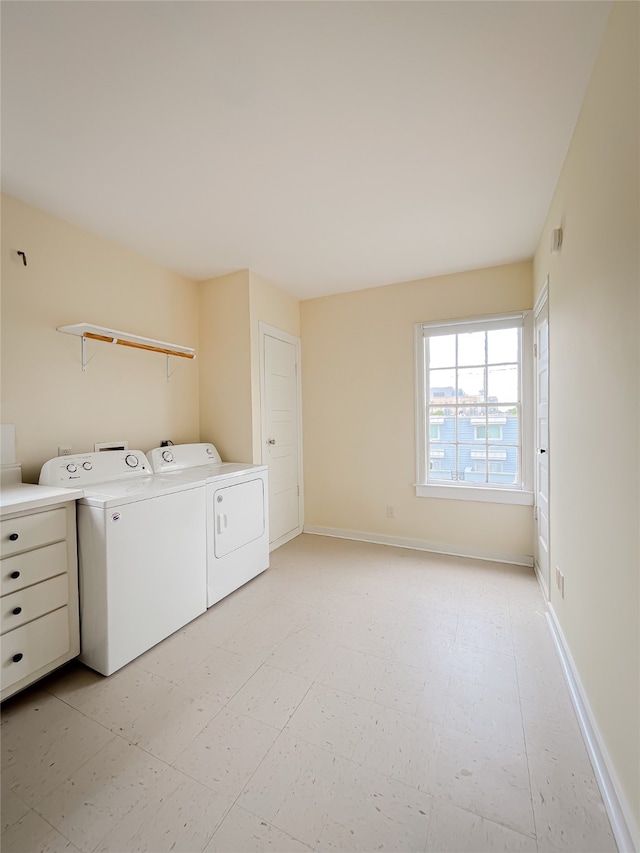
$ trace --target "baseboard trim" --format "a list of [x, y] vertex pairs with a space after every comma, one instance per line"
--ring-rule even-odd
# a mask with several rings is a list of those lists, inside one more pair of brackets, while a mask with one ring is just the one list
[[543, 594], [545, 602], [549, 602], [549, 592], [548, 587], [542, 575], [537, 561], [534, 559], [534, 567], [535, 573]]
[[273, 542], [269, 546], [269, 553], [275, 550], [294, 538], [301, 534], [303, 531], [302, 525], [301, 527], [296, 528]]
[[633, 815], [623, 792], [613, 765], [597, 725], [569, 647], [552, 605], [548, 603], [547, 619], [560, 659], [581, 730], [620, 853], [637, 853], [640, 849], [640, 834]]
[[416, 539], [375, 534], [367, 532], [330, 528], [312, 525], [304, 525], [304, 532], [311, 534], [371, 543], [423, 551], [450, 556], [474, 559], [533, 567], [533, 556], [500, 553], [472, 548], [466, 548]]

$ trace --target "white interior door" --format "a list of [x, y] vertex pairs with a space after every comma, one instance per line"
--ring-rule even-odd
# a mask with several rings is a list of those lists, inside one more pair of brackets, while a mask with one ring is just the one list
[[269, 467], [269, 495], [270, 547], [277, 547], [302, 532], [301, 419], [300, 380], [300, 339], [261, 323], [262, 389], [262, 422], [263, 460]]
[[536, 315], [535, 336], [536, 343], [535, 352], [536, 378], [536, 542], [535, 557], [538, 571], [548, 596], [550, 579], [549, 574], [549, 414], [549, 335], [548, 302], [546, 296]]

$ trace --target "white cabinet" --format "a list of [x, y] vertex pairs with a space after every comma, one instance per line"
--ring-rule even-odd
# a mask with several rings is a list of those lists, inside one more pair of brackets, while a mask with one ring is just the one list
[[78, 655], [80, 650], [78, 604], [78, 585], [75, 501], [63, 494], [47, 501], [37, 490], [41, 487], [24, 484], [13, 501], [2, 495], [0, 530], [0, 572], [1, 576], [0, 627], [1, 634], [0, 699], [5, 699]]

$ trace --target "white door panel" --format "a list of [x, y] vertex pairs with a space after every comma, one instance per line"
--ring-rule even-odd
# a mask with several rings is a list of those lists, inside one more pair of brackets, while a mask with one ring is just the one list
[[269, 466], [269, 499], [270, 543], [284, 541], [302, 530], [300, 450], [300, 409], [298, 364], [299, 360], [299, 340], [273, 329], [262, 333], [262, 358], [263, 362], [262, 381], [264, 462]]
[[548, 305], [546, 301], [536, 318], [536, 515], [536, 540], [535, 555], [538, 569], [548, 590], [550, 581], [549, 558], [549, 439], [548, 418], [549, 396], [549, 336]]

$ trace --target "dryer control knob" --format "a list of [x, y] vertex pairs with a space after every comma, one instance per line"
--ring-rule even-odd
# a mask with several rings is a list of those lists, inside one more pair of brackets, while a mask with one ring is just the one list
[[77, 467], [75, 464], [71, 463], [66, 466], [66, 470], [71, 473], [75, 473], [77, 471]]
[[166, 462], [168, 463], [173, 462], [174, 457], [173, 456], [172, 452], [168, 450], [164, 450], [162, 454], [162, 459]]
[[125, 458], [125, 462], [129, 467], [134, 468], [138, 466], [139, 462], [138, 458], [133, 454], [128, 454]]
[[88, 461], [85, 461], [82, 466], [84, 470], [88, 471], [92, 470], [92, 463]]

